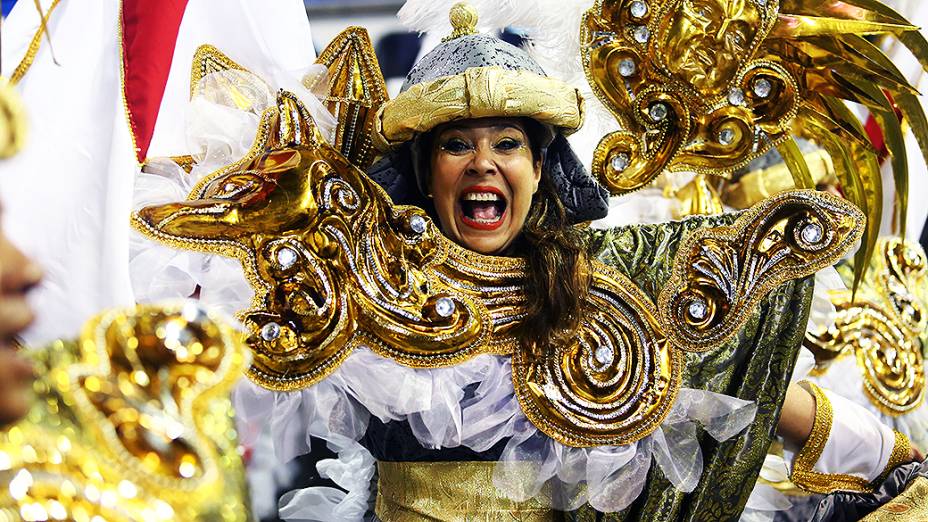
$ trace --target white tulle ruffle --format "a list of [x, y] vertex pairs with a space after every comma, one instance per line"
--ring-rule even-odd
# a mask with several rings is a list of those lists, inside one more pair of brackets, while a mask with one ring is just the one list
[[[310, 436], [324, 439], [338, 454], [338, 459], [319, 462], [319, 472], [334, 479], [348, 493], [312, 488], [289, 494], [282, 502], [281, 512], [285, 519], [317, 520], [334, 511], [345, 515], [336, 520], [354, 520], [367, 509], [375, 461], [357, 441], [363, 436], [372, 415], [384, 422], [407, 421], [420, 445], [432, 449], [464, 446], [478, 452], [487, 450], [502, 440], [507, 440], [493, 479], [501, 494], [518, 501], [538, 496], [542, 489], [556, 492], [551, 503], [557, 509], [575, 509], [585, 502], [604, 512], [619, 511], [638, 498], [653, 460], [679, 491], [693, 491], [702, 472], [702, 456], [697, 438], [700, 426], [718, 441], [732, 437], [752, 422], [756, 410], [753, 403], [706, 391], [683, 389], [665, 422], [650, 436], [632, 445], [583, 449], [563, 446], [538, 431], [522, 413], [512, 387], [510, 358], [484, 355], [451, 368], [427, 370], [407, 368], [363, 348], [356, 350], [330, 377], [305, 390], [289, 393], [273, 392], [243, 383], [235, 395], [237, 412], [246, 423], [271, 425], [279, 460], [285, 462], [310, 450]], [[534, 463], [536, 472], [526, 481], [524, 462]]]

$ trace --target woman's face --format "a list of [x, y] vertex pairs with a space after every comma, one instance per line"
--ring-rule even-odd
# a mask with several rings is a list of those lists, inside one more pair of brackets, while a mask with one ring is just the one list
[[485, 118], [451, 123], [438, 128], [432, 145], [430, 189], [443, 232], [456, 243], [482, 254], [501, 254], [518, 236], [522, 230], [540, 179], [542, 160], [534, 158], [525, 128], [517, 119]]

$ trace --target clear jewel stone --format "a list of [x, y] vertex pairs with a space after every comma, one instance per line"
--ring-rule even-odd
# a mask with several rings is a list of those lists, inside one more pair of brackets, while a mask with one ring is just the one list
[[823, 231], [820, 225], [814, 223], [810, 223], [803, 226], [800, 233], [803, 240], [804, 241], [810, 244], [818, 244], [822, 239], [823, 235]]
[[605, 345], [598, 347], [595, 351], [594, 356], [597, 361], [602, 365], [608, 365], [612, 363], [614, 359], [614, 350], [610, 347]]
[[224, 193], [225, 192], [231, 192], [235, 190], [237, 186], [235, 183], [229, 182], [223, 186]]
[[700, 299], [695, 299], [689, 303], [688, 308], [688, 314], [693, 318], [697, 320], [701, 320], [705, 319], [707, 315], [708, 309], [707, 305], [704, 300]]
[[617, 172], [622, 172], [629, 166], [630, 162], [630, 156], [626, 153], [619, 153], [612, 157], [611, 164], [612, 168]]
[[641, 18], [647, 15], [648, 11], [648, 7], [647, 3], [641, 0], [636, 0], [631, 3], [630, 8], [630, 13], [633, 17], [637, 18]]
[[718, 136], [718, 142], [723, 145], [730, 145], [734, 142], [735, 136], [735, 132], [731, 129], [723, 129]]
[[410, 230], [416, 234], [420, 235], [426, 232], [427, 225], [426, 220], [421, 215], [415, 214], [410, 217], [408, 222]]
[[654, 122], [659, 122], [663, 120], [667, 117], [668, 113], [668, 108], [666, 104], [662, 103], [656, 103], [651, 105], [649, 109], [649, 115]]
[[619, 74], [624, 77], [629, 77], [635, 74], [636, 70], [636, 66], [635, 61], [629, 58], [625, 58], [620, 61], [618, 68]]
[[440, 317], [447, 318], [452, 316], [455, 311], [456, 306], [453, 300], [447, 297], [442, 297], [436, 300], [435, 307], [435, 311]]
[[771, 94], [773, 86], [771, 82], [764, 78], [760, 78], [754, 81], [753, 86], [754, 93], [761, 98], [767, 98]]
[[298, 256], [296, 252], [292, 248], [288, 247], [281, 247], [276, 254], [277, 263], [281, 268], [286, 269], [290, 268], [296, 261]]
[[261, 337], [266, 341], [271, 341], [275, 340], [280, 336], [281, 328], [279, 324], [275, 322], [271, 322], [264, 325], [261, 330]]
[[542, 387], [544, 394], [549, 400], [556, 402], [561, 402], [562, 396], [560, 392], [554, 384], [547, 382]]
[[767, 0], [755, 0], [756, 4], [762, 7], [766, 6], [767, 4]]
[[739, 88], [734, 88], [729, 92], [728, 99], [729, 103], [734, 106], [739, 106], [743, 104], [745, 100], [745, 95], [743, 91]]
[[649, 29], [645, 26], [637, 26], [633, 31], [633, 37], [635, 41], [641, 44], [644, 44], [648, 42], [650, 37], [650, 33]]

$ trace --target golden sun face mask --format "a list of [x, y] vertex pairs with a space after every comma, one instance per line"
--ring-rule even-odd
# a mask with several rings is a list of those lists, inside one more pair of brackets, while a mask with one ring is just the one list
[[580, 28], [582, 61], [591, 88], [620, 124], [621, 130], [604, 136], [595, 151], [591, 171], [613, 194], [623, 194], [645, 187], [661, 173], [686, 171], [725, 177], [776, 147], [783, 156], [798, 188], [814, 188], [809, 170], [792, 137], [799, 136], [813, 140], [829, 153], [844, 195], [869, 217], [857, 265], [863, 268], [874, 250], [882, 215], [882, 184], [879, 160], [860, 119], [843, 102], [850, 101], [864, 105], [882, 128], [895, 180], [897, 221], [903, 230], [908, 188], [907, 159], [897, 108], [919, 140], [924, 153], [928, 151], [928, 124], [914, 89], [885, 54], [863, 36], [893, 36], [907, 46], [923, 64], [928, 64], [928, 44], [915, 27], [878, 0], [599, 0], [585, 14]]

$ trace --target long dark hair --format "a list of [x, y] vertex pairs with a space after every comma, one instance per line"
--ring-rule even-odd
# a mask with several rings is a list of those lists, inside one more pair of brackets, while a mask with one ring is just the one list
[[527, 314], [520, 331], [523, 342], [537, 347], [543, 347], [573, 334], [579, 326], [582, 306], [590, 287], [591, 265], [582, 233], [569, 222], [565, 209], [549, 177], [543, 170], [540, 182], [524, 226], [521, 240], [517, 248], [519, 254], [525, 256], [528, 264], [526, 278]]

